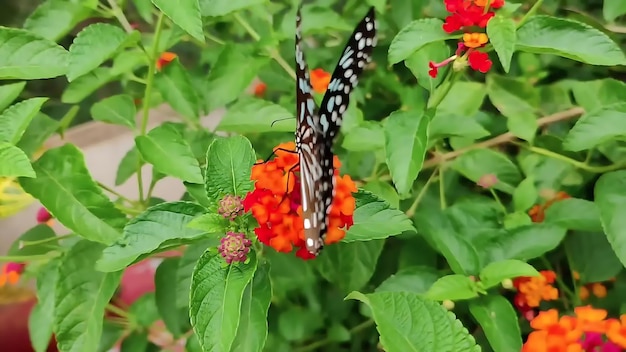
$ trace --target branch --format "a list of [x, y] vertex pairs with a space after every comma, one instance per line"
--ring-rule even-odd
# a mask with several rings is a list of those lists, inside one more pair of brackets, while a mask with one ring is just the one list
[[[512, 141], [517, 138], [510, 132], [508, 132], [488, 140], [474, 144], [468, 147], [453, 151], [443, 154], [439, 154], [428, 160], [424, 164], [422, 169], [428, 169], [437, 166], [442, 163], [453, 159], [471, 150], [485, 148], [489, 148]], [[586, 111], [580, 107], [576, 107], [537, 119], [538, 127], [545, 126], [557, 122], [580, 116]]]

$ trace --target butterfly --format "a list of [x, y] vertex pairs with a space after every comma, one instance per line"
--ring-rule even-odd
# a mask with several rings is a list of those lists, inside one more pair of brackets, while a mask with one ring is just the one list
[[295, 41], [297, 124], [295, 134], [296, 148], [299, 158], [303, 221], [306, 247], [311, 254], [318, 255], [324, 244], [324, 238], [327, 231], [330, 208], [335, 192], [333, 158], [332, 146], [342, 123], [343, 114], [349, 106], [350, 94], [357, 84], [359, 77], [367, 63], [371, 62], [371, 55], [377, 41], [376, 32], [375, 12], [372, 6], [368, 12], [355, 28], [334, 70], [326, 92], [319, 108], [312, 97], [309, 71], [302, 48], [301, 21], [301, 12], [299, 7], [296, 16], [296, 32]]

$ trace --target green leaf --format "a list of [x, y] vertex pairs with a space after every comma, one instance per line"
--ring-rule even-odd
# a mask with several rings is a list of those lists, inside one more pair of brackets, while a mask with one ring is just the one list
[[538, 191], [535, 186], [534, 176], [529, 176], [521, 182], [515, 190], [513, 194], [513, 200], [516, 211], [525, 211], [532, 207], [536, 202], [539, 195]]
[[367, 241], [377, 239], [383, 239], [392, 236], [398, 235], [404, 232], [416, 232], [410, 219], [401, 211], [397, 209], [392, 209], [389, 203], [367, 191], [360, 190], [355, 195], [357, 205], [354, 214], [354, 223], [347, 232], [343, 242]]
[[330, 31], [348, 31], [352, 30], [354, 24], [349, 24], [345, 18], [327, 6], [311, 5], [313, 6], [303, 6], [302, 11], [302, 18], [306, 19], [302, 23], [302, 32], [306, 35], [316, 33], [322, 33]]
[[[156, 88], [161, 94], [166, 102], [170, 104], [172, 108], [186, 118], [195, 121], [199, 119], [200, 102], [188, 72], [186, 70], [176, 58], [163, 68], [155, 77], [154, 83]], [[166, 2], [171, 0], [162, 0]]]
[[595, 198], [595, 202], [600, 212], [601, 222], [609, 243], [617, 256], [624, 266], [626, 266], [626, 218], [622, 216], [622, 212], [626, 203], [626, 171], [613, 171], [615, 172], [606, 173], [601, 176], [596, 183], [594, 191]]
[[561, 200], [550, 205], [545, 211], [545, 223], [555, 224], [568, 229], [575, 230], [597, 232], [602, 232], [602, 226], [600, 218], [600, 213], [596, 204], [588, 200], [573, 198]]
[[174, 123], [164, 123], [149, 131], [147, 135], [142, 135], [135, 138], [136, 145], [143, 159], [147, 162], [153, 165], [156, 170], [164, 174], [176, 177], [188, 182], [197, 183], [204, 183], [198, 162], [191, 149]]
[[619, 17], [626, 14], [626, 3], [620, 0], [603, 0], [603, 15], [604, 19], [608, 22], [612, 22]]
[[522, 276], [538, 276], [539, 274], [535, 268], [523, 261], [510, 259], [501, 261], [493, 262], [484, 267], [481, 271], [479, 275], [480, 280], [484, 287], [486, 289], [497, 286], [505, 279], [511, 279]]
[[609, 105], [593, 111], [585, 113], [576, 123], [565, 138], [563, 142], [563, 147], [567, 150], [578, 151], [590, 149], [608, 141], [626, 136], [626, 124], [624, 119], [626, 118], [626, 103], [623, 102]]
[[204, 42], [203, 25], [201, 17], [199, 1], [197, 0], [152, 0], [152, 3], [158, 8], [178, 26], [193, 37], [201, 42]]
[[206, 190], [204, 185], [185, 182], [183, 182], [185, 188], [191, 199], [195, 200], [201, 205], [208, 208], [215, 206], [207, 197]]
[[150, 24], [153, 24], [154, 20], [152, 14], [153, 9], [154, 9], [152, 4], [150, 0], [133, 0], [133, 3], [137, 12], [141, 18], [145, 21]]
[[498, 183], [493, 188], [510, 194], [514, 192], [515, 186], [521, 182], [521, 175], [516, 165], [505, 155], [491, 149], [476, 149], [468, 152], [457, 158], [452, 164], [452, 168], [454, 169], [470, 180], [476, 182], [483, 176], [489, 174], [495, 174], [498, 179]]
[[134, 32], [130, 36], [120, 28], [116, 26], [104, 23], [95, 23], [86, 27], [78, 33], [69, 49], [69, 68], [67, 73], [67, 77], [70, 82], [83, 75], [95, 69], [108, 59], [112, 57], [120, 50], [126, 46], [135, 43], [139, 38], [139, 32]]
[[345, 298], [358, 300], [370, 307], [380, 335], [380, 341], [386, 352], [405, 352], [409, 351], [432, 352], [478, 352], [482, 350], [476, 343], [473, 337], [456, 317], [453, 313], [448, 311], [439, 304], [430, 300], [426, 300], [413, 293], [403, 292], [384, 292], [368, 294], [363, 294], [359, 292], [353, 292]]
[[116, 78], [111, 69], [103, 67], [100, 67], [78, 78], [70, 83], [61, 96], [61, 102], [68, 104], [73, 104], [81, 102], [84, 99], [109, 82]]
[[480, 325], [484, 332], [493, 350], [500, 352], [517, 352], [522, 350], [522, 342], [521, 333], [516, 312], [510, 302], [505, 298], [499, 295], [488, 295], [472, 301], [469, 304], [469, 309], [472, 315]]
[[257, 268], [257, 259], [254, 251], [249, 252], [249, 263], [234, 263], [226, 266], [224, 260], [219, 254], [208, 251], [202, 255], [197, 264], [192, 277], [190, 304], [190, 315], [193, 329], [204, 351], [229, 351], [235, 340], [241, 318], [240, 314], [241, 310], [243, 295], [246, 287], [251, 280]]
[[37, 275], [36, 285], [37, 303], [30, 313], [28, 324], [29, 324], [29, 334], [31, 342], [35, 352], [46, 352], [53, 332], [55, 309], [56, 286], [59, 279], [59, 270], [60, 260], [54, 259], [44, 265], [40, 270]]
[[157, 306], [154, 292], [149, 292], [144, 294], [134, 301], [128, 310], [129, 314], [131, 314], [136, 318], [135, 320], [138, 326], [138, 327], [148, 329], [160, 318]]
[[388, 166], [395, 186], [399, 194], [407, 194], [411, 190], [413, 183], [422, 167], [427, 148], [428, 136], [428, 127], [431, 117], [422, 111], [418, 112], [411, 112], [397, 111], [390, 115], [385, 125], [385, 141], [386, 161]]
[[225, 233], [229, 225], [229, 221], [219, 214], [211, 213], [207, 213], [193, 219], [188, 225], [188, 227], [202, 230], [208, 233]]
[[390, 276], [377, 287], [375, 291], [378, 292], [410, 292], [420, 294], [425, 294], [428, 290], [438, 279], [439, 275], [435, 269], [431, 267], [419, 266], [410, 266], [402, 269], [396, 273]]
[[255, 160], [255, 153], [248, 139], [242, 136], [232, 136], [234, 137], [215, 139], [211, 144], [207, 152], [206, 174], [205, 175], [207, 195], [215, 204], [226, 194], [244, 196], [253, 189], [253, 184], [250, 178], [251, 172], [251, 168]]
[[16, 146], [23, 150], [28, 156], [33, 156], [42, 146], [48, 139], [51, 136], [56, 132], [59, 127], [59, 123], [57, 121], [42, 113], [38, 113], [33, 119], [27, 128]]
[[217, 247], [219, 244], [219, 239], [210, 239], [194, 243], [188, 246], [183, 255], [181, 256], [176, 274], [175, 279], [169, 281], [175, 281], [175, 285], [177, 289], [176, 300], [176, 305], [180, 308], [188, 309], [192, 274], [195, 266], [200, 257], [209, 247]]
[[5, 142], [0, 142], [0, 177], [28, 177], [32, 178], [37, 177], [26, 154], [22, 150], [17, 147]]
[[584, 108], [586, 112], [591, 112], [616, 103], [623, 103], [626, 99], [626, 83], [610, 78], [602, 79], [587, 81], [576, 81], [571, 83], [571, 87], [574, 98], [577, 104]]
[[489, 234], [485, 234], [486, 239], [476, 244], [476, 248], [480, 248], [486, 263], [503, 260], [510, 259], [528, 260], [536, 258], [557, 247], [563, 239], [567, 230], [559, 226], [544, 223], [518, 227], [510, 231], [498, 230]]
[[121, 344], [120, 348], [120, 352], [124, 352], [145, 351], [148, 347], [149, 342], [148, 339], [147, 332], [132, 331], [129, 335], [125, 337]]
[[24, 89], [26, 82], [19, 82], [15, 83], [0, 85], [0, 111], [2, 111], [8, 107], [20, 94]]
[[317, 261], [319, 271], [325, 279], [335, 284], [344, 292], [349, 292], [363, 287], [369, 280], [373, 274], [379, 257], [383, 248], [384, 240], [373, 240], [371, 241], [366, 241], [347, 243], [342, 242], [326, 246]]
[[115, 182], [116, 186], [120, 185], [126, 182], [132, 175], [136, 173], [139, 167], [145, 164], [137, 147], [133, 146], [125, 155], [121, 160], [117, 170]]
[[77, 24], [90, 17], [93, 10], [83, 3], [65, 0], [47, 0], [39, 5], [29, 16], [24, 23], [23, 28], [34, 34], [53, 41], [57, 41], [70, 32]]
[[478, 297], [478, 288], [475, 281], [466, 276], [455, 274], [453, 275], [447, 275], [440, 278], [432, 285], [425, 295], [426, 298], [440, 301], [447, 300], [464, 300]]
[[205, 233], [199, 230], [188, 228], [187, 224], [194, 218], [203, 213], [205, 209], [199, 205], [188, 202], [179, 201], [163, 203], [150, 207], [146, 211], [130, 221], [124, 228], [123, 237], [103, 251], [102, 256], [97, 262], [97, 270], [108, 272], [122, 269], [148, 254], [166, 249], [168, 244], [175, 243], [181, 244], [186, 240], [194, 240], [202, 237]]
[[[430, 69], [428, 65], [430, 61], [436, 62], [440, 62], [450, 57], [450, 47], [443, 41], [437, 41], [424, 45], [421, 49], [414, 52], [406, 58], [404, 64], [412, 73], [416, 78], [419, 85], [431, 92], [444, 80], [447, 66], [441, 67], [436, 78], [433, 78], [429, 76]], [[459, 83], [470, 83], [468, 82], [456, 82], [452, 89]], [[464, 95], [456, 96], [459, 98], [463, 97]], [[443, 102], [439, 106], [440, 107], [444, 106]]]
[[398, 209], [400, 200], [399, 196], [393, 186], [386, 182], [375, 180], [365, 184], [362, 189], [365, 191], [370, 192], [377, 197], [382, 200], [389, 204], [391, 208]]
[[439, 41], [443, 41], [451, 37], [442, 29], [443, 22], [439, 19], [429, 18], [416, 20], [410, 23], [399, 32], [393, 39], [389, 47], [388, 58], [390, 64], [394, 64], [406, 59], [415, 52], [427, 44]]
[[0, 25], [0, 79], [21, 79], [28, 80], [52, 78], [66, 74], [68, 67], [68, 53], [64, 48], [49, 40], [43, 38], [21, 29], [2, 27]]
[[578, 21], [541, 15], [532, 17], [518, 29], [516, 50], [539, 54], [552, 54], [593, 65], [612, 66], [626, 64], [626, 58], [620, 47], [601, 31]]
[[284, 132], [292, 132], [295, 128], [295, 119], [293, 113], [279, 105], [265, 100], [249, 97], [240, 99], [227, 109], [216, 130], [220, 131], [242, 133]]
[[200, 7], [202, 16], [217, 17], [224, 16], [236, 11], [241, 10], [248, 7], [255, 6], [260, 4], [267, 3], [267, 0], [200, 0]]
[[137, 112], [135, 105], [131, 96], [125, 94], [121, 94], [106, 98], [96, 103], [92, 106], [90, 111], [93, 118], [103, 122], [125, 126], [132, 128], [135, 128], [135, 116]]
[[94, 261], [101, 253], [103, 245], [83, 240], [74, 245], [65, 255], [59, 268], [59, 277], [56, 287], [54, 321], [56, 339], [60, 351], [77, 352], [85, 352], [96, 351], [102, 332], [103, 318], [106, 306], [111, 299], [119, 284], [122, 272], [104, 273], [95, 270]]
[[382, 150], [385, 146], [385, 137], [383, 129], [379, 121], [365, 121], [360, 123], [360, 125], [353, 128], [345, 134], [341, 147], [349, 151], [353, 151], [357, 152], [362, 151], [375, 151]]
[[178, 291], [176, 286], [172, 284], [172, 279], [176, 277], [180, 261], [179, 257], [167, 258], [157, 267], [154, 278], [155, 288], [155, 298], [156, 306], [160, 316], [168, 330], [175, 338], [179, 337], [182, 332], [182, 311], [177, 305], [172, 303], [177, 301], [177, 295]]
[[493, 46], [499, 58], [503, 68], [506, 73], [509, 72], [512, 56], [515, 50], [516, 40], [516, 23], [512, 18], [503, 16], [498, 14], [490, 19], [487, 24], [487, 33], [490, 42]]
[[241, 317], [236, 336], [232, 346], [232, 351], [262, 352], [268, 333], [268, 329], [267, 316], [272, 296], [272, 287], [269, 274], [269, 265], [259, 265], [252, 280], [247, 286], [243, 294], [240, 317]]
[[113, 204], [103, 193], [101, 189], [92, 178], [86, 167], [83, 154], [73, 144], [67, 144], [63, 146], [48, 150], [32, 165], [37, 175], [35, 179], [20, 179], [20, 183], [24, 189], [35, 197], [66, 227], [86, 239], [107, 244], [111, 243], [121, 236], [117, 229], [122, 227], [126, 222], [126, 217], [122, 212], [115, 208]]
[[539, 101], [539, 91], [526, 80], [488, 74], [487, 79], [487, 92], [492, 103], [503, 115], [507, 117], [507, 124], [508, 128], [515, 136], [529, 141], [533, 140], [538, 126], [535, 114], [535, 108]]
[[284, 340], [293, 342], [307, 340], [313, 337], [314, 331], [321, 329], [324, 325], [322, 318], [319, 314], [311, 314], [302, 307], [293, 306], [282, 311], [278, 319], [278, 331]]
[[233, 101], [249, 86], [253, 79], [257, 76], [259, 69], [267, 63], [267, 58], [257, 58], [251, 55], [243, 46], [234, 44], [226, 44], [208, 75], [207, 89], [206, 94], [208, 101], [209, 108], [212, 110], [222, 107]]
[[[33, 227], [21, 235], [11, 246], [8, 251], [8, 255], [13, 256], [34, 256], [47, 253], [52, 249], [56, 249], [58, 245], [53, 239], [57, 236], [51, 227], [44, 223], [45, 224], [39, 224]], [[39, 244], [30, 244], [26, 242], [35, 242], [38, 241], [47, 241]]]
[[570, 270], [578, 272], [580, 276], [580, 283], [583, 284], [607, 281], [617, 275], [624, 267], [613, 251], [607, 239], [607, 237], [601, 230], [596, 232], [582, 232], [576, 231], [568, 235], [564, 242], [564, 246], [570, 266]]
[[21, 138], [24, 132], [32, 120], [37, 114], [48, 98], [31, 98], [12, 105], [0, 114], [0, 142], [7, 142], [11, 144], [16, 144]]

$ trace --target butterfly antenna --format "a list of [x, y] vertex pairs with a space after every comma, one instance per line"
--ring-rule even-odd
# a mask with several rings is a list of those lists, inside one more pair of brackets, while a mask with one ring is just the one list
[[289, 118], [284, 118], [275, 120], [271, 123], [270, 127], [273, 127], [276, 122], [278, 122], [291, 119], [295, 119], [295, 117], [287, 117]]

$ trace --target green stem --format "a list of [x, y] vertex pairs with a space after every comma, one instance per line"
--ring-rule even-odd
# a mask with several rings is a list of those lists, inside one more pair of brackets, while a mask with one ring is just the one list
[[508, 212], [506, 208], [501, 201], [501, 200], [494, 189], [493, 188], [489, 188], [489, 190], [495, 200], [502, 210], [505, 215], [509, 213]]
[[129, 204], [134, 204], [134, 202], [128, 198], [124, 196], [118, 192], [109, 187], [105, 185], [100, 182], [97, 182], [98, 186], [104, 190], [116, 196], [126, 202], [131, 203]]
[[513, 143], [524, 148], [531, 152], [549, 157], [554, 159], [563, 161], [583, 170], [594, 173], [603, 173], [607, 172], [621, 169], [626, 168], [626, 163], [618, 163], [609, 165], [601, 166], [595, 166], [589, 165], [584, 162], [579, 161], [571, 158], [543, 148], [529, 146], [519, 143]]
[[125, 31], [129, 33], [133, 31], [133, 29], [129, 22], [125, 16], [122, 10], [118, 5], [116, 1], [117, 0], [108, 0], [108, 2], [111, 7], [111, 11], [112, 13], [117, 19], [120, 23], [124, 29]]
[[531, 17], [535, 15], [535, 14], [541, 6], [543, 2], [543, 0], [537, 0], [529, 10], [522, 18], [517, 24], [517, 28], [519, 28]]
[[[317, 341], [303, 347], [295, 349], [296, 352], [303, 352], [312, 351], [324, 346], [334, 341], [330, 338], [326, 338], [321, 340]], [[366, 329], [374, 324], [374, 320], [370, 319], [359, 324], [350, 329], [349, 332], [351, 335], [359, 332]]]
[[141, 214], [144, 211], [139, 209], [126, 207], [118, 204], [116, 204], [115, 207], [124, 213], [129, 215], [134, 216]]
[[439, 173], [439, 188], [440, 206], [441, 210], [445, 210], [447, 207], [447, 205], [445, 193], [444, 170], [444, 166], [443, 162], [440, 166]]
[[209, 33], [205, 31], [204, 34], [205, 37], [210, 40], [220, 45], [224, 45], [225, 43], [224, 41]]
[[450, 70], [447, 77], [444, 81], [435, 91], [435, 93], [430, 96], [427, 105], [428, 110], [429, 109], [435, 108], [440, 104], [450, 91], [453, 85], [459, 76], [457, 73], [452, 70]]
[[40, 240], [34, 241], [20, 241], [20, 246], [23, 247], [36, 245], [43, 244], [49, 242], [57, 241], [74, 236], [74, 234], [65, 234], [67, 235], [56, 236]]
[[[562, 292], [569, 296], [570, 301], [574, 302], [575, 307], [576, 306], [580, 305], [580, 300], [578, 296], [568, 287], [562, 279], [560, 273], [557, 273], [556, 278], [557, 285], [558, 285]], [[546, 268], [547, 269], [552, 271], [556, 273], [554, 270], [552, 265], [549, 261], [545, 256], [541, 256], [540, 258]]]
[[412, 218], [414, 215], [419, 204], [423, 198], [425, 196], [426, 192], [431, 184], [436, 178], [436, 173], [437, 175], [438, 170], [434, 170], [432, 174], [429, 177], [423, 187], [420, 191], [408, 210], [404, 213], [408, 216], [406, 217]]
[[55, 251], [52, 251], [47, 253], [39, 255], [23, 256], [0, 256], [0, 262], [28, 262], [37, 260], [48, 259], [54, 257], [59, 253]]
[[114, 305], [109, 303], [106, 307], [107, 310], [128, 320], [130, 320], [130, 314], [126, 311]]
[[[266, 48], [267, 51], [270, 57], [276, 61], [292, 78], [296, 79], [296, 74], [292, 67], [291, 67], [275, 48]], [[246, 30], [253, 39], [257, 42], [261, 40], [261, 36], [250, 26], [248, 22], [243, 19], [237, 12], [234, 15], [235, 20]]]

